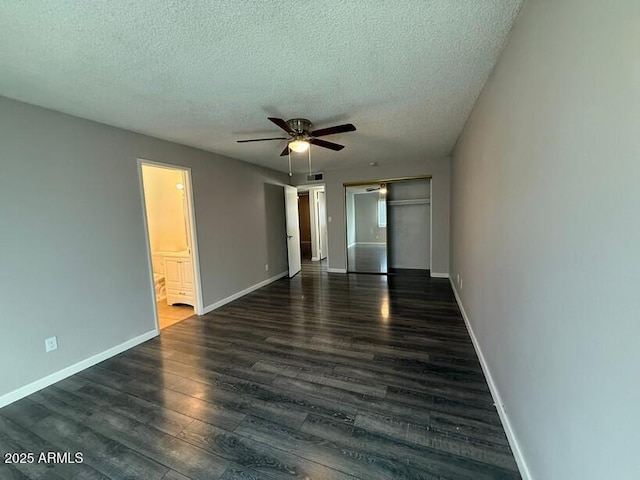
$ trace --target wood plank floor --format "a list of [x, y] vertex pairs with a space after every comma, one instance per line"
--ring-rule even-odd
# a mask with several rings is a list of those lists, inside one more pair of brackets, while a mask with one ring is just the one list
[[163, 330], [161, 336], [6, 407], [0, 410], [0, 452], [82, 451], [85, 457], [82, 464], [0, 464], [0, 478], [5, 479], [269, 479], [516, 479], [520, 477], [469, 338], [447, 281], [416, 275], [387, 276], [327, 274], [319, 263], [305, 263], [301, 275], [274, 283], [202, 317], [193, 317]]

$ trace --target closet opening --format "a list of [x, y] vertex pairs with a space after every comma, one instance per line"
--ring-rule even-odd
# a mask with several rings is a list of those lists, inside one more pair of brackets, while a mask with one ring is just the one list
[[154, 299], [158, 328], [163, 329], [202, 312], [202, 305], [199, 281], [199, 273], [195, 243], [195, 231], [190, 170], [176, 166], [139, 160], [139, 165], [143, 197], [143, 208], [153, 286]]
[[380, 274], [403, 273], [430, 274], [431, 264], [431, 177], [415, 177], [402, 179], [389, 179], [351, 184], [345, 184], [345, 202], [347, 271], [351, 273], [373, 273]]

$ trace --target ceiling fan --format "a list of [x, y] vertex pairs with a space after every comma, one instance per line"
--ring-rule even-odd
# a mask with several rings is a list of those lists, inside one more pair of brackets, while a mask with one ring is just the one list
[[237, 140], [238, 143], [242, 143], [277, 140], [287, 140], [287, 145], [279, 156], [285, 156], [290, 154], [290, 151], [299, 152], [303, 152], [307, 150], [311, 144], [336, 151], [342, 150], [345, 146], [335, 143], [326, 141], [318, 138], [319, 137], [348, 132], [355, 131], [356, 127], [352, 124], [346, 124], [315, 130], [310, 129], [314, 126], [310, 120], [301, 118], [294, 118], [286, 121], [280, 118], [268, 117], [268, 119], [287, 133], [289, 137], [278, 137], [255, 139], [241, 140]]

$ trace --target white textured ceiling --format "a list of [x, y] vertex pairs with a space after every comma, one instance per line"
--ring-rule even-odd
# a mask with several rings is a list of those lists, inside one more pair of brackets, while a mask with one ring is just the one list
[[[398, 0], [393, 2], [357, 0], [291, 1], [226, 0], [216, 1], [158, 0], [112, 0], [105, 2], [78, 0], [0, 0], [0, 95], [286, 171], [288, 162], [280, 155], [284, 142], [237, 144], [235, 139], [280, 136], [280, 130], [265, 117], [308, 117], [318, 128], [351, 121], [358, 131], [324, 138], [347, 146], [339, 152], [313, 148], [314, 171], [449, 154], [480, 91], [493, 66], [519, 8], [522, 0]], [[294, 160], [295, 171], [306, 171], [306, 155]]]

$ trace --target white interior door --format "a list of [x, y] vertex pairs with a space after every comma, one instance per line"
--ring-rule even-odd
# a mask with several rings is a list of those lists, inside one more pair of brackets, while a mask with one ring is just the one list
[[290, 278], [297, 274], [301, 269], [301, 260], [300, 237], [299, 225], [298, 198], [297, 187], [285, 186], [285, 199], [286, 219], [287, 241], [289, 272]]

